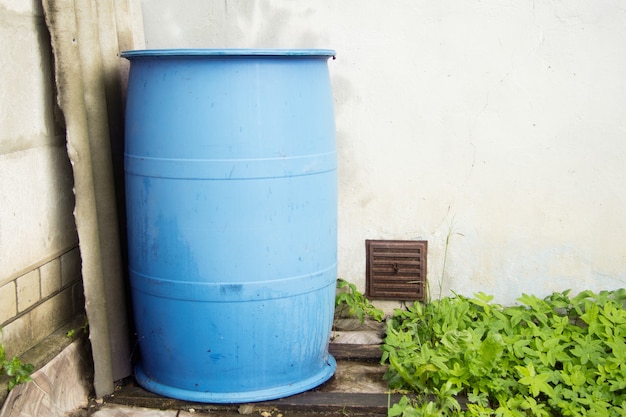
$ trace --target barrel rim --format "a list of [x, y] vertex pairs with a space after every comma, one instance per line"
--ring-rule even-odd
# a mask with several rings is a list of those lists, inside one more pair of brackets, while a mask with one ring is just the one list
[[335, 50], [327, 49], [240, 49], [233, 48], [231, 49], [149, 49], [122, 51], [121, 56], [128, 59], [137, 58], [171, 57], [175, 58], [180, 57], [315, 57], [334, 58], [336, 54]]

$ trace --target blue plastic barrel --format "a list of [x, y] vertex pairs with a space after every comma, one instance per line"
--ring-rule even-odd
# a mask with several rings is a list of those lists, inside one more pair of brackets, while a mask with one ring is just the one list
[[193, 401], [223, 403], [251, 402], [278, 398], [306, 391], [328, 380], [335, 371], [335, 361], [327, 351], [334, 309], [337, 249], [337, 167], [333, 102], [327, 62], [335, 53], [330, 50], [141, 50], [122, 53], [131, 63], [127, 97], [125, 161], [130, 283], [140, 357], [134, 375], [141, 386], [164, 396]]

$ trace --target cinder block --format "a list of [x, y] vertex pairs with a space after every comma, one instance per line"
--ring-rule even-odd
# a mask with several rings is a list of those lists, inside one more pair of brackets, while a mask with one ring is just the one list
[[56, 258], [40, 267], [41, 296], [43, 300], [60, 289], [62, 285], [61, 272], [61, 262], [60, 258]]
[[41, 2], [32, 2], [20, 0], [1, 0], [0, 3], [2, 7], [9, 11], [22, 14], [26, 16], [41, 16], [43, 12]]
[[62, 287], [64, 287], [70, 283], [81, 279], [81, 261], [80, 252], [78, 246], [70, 251], [62, 255], [61, 260], [62, 282]]
[[31, 316], [33, 340], [35, 344], [42, 340], [69, 320], [73, 315], [72, 288], [70, 287], [63, 290], [51, 298], [43, 302], [30, 312]]
[[6, 353], [8, 357], [20, 354], [35, 345], [32, 329], [30, 312], [7, 324], [3, 329], [3, 341], [5, 345]]
[[17, 313], [17, 301], [15, 285], [14, 281], [11, 281], [6, 284], [0, 287], [0, 324], [1, 324], [14, 317]]
[[40, 285], [39, 270], [37, 269], [19, 277], [15, 280], [17, 288], [17, 300], [18, 312], [22, 312], [36, 304], [40, 299]]
[[[50, 57], [50, 44], [41, 42], [47, 38], [45, 34], [46, 28], [43, 16], [28, 17], [5, 11], [0, 6], [0, 17], [2, 21], [0, 28], [0, 89], [3, 93], [0, 98], [4, 107], [11, 110], [0, 112], [0, 125], [4, 126], [0, 134], [0, 153], [14, 152], [33, 147], [59, 143], [59, 137], [54, 134], [54, 94], [52, 68]], [[28, 93], [25, 93], [24, 86], [28, 86]]]
[[0, 205], [0, 236], [14, 236], [9, 245], [0, 245], [0, 283], [11, 276], [20, 275], [27, 266], [37, 264], [77, 245], [77, 236], [73, 213], [74, 203], [72, 170], [64, 147], [41, 147], [26, 151], [3, 155], [0, 151], [0, 188], [4, 195], [11, 196]]

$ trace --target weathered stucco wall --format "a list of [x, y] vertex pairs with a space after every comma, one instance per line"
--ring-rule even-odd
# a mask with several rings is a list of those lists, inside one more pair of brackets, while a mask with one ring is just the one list
[[72, 212], [74, 205], [72, 170], [66, 153], [64, 132], [55, 116], [55, 101], [50, 46], [41, 6], [35, 1], [0, 0], [0, 141], [0, 325], [3, 329], [3, 340], [9, 356], [18, 355], [42, 340], [84, 308], [83, 294], [80, 276], [80, 256], [77, 246], [77, 236]]
[[[429, 276], [435, 297], [439, 294], [438, 281], [443, 278], [443, 295], [452, 290], [468, 295], [479, 290], [496, 296], [499, 302], [511, 303], [523, 292], [545, 295], [554, 290], [610, 289], [624, 286], [626, 279], [626, 117], [626, 47], [626, 10], [619, 0], [538, 2], [492, 1], [396, 1], [360, 0], [300, 2], [281, 0], [207, 2], [200, 0], [143, 0], [146, 43], [149, 48], [257, 48], [334, 48], [338, 59], [329, 63], [335, 95], [340, 184], [339, 225], [339, 275], [364, 287], [365, 239], [425, 239], [429, 241]], [[450, 231], [455, 232], [448, 247], [448, 263], [443, 272], [444, 243]]]

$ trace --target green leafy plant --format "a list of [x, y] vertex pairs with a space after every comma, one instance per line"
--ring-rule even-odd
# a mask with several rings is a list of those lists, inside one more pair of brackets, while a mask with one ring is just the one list
[[[34, 370], [34, 366], [31, 364], [23, 364], [19, 358], [15, 356], [11, 359], [7, 361], [4, 344], [0, 342], [0, 375], [6, 375], [9, 377], [8, 386], [9, 391], [13, 389], [16, 385], [32, 380], [30, 376]], [[1, 327], [0, 329], [0, 338], [1, 336]]]
[[337, 283], [337, 287], [338, 291], [335, 300], [335, 317], [341, 317], [346, 315], [357, 317], [362, 324], [367, 316], [376, 321], [381, 322], [384, 317], [384, 312], [380, 309], [376, 308], [363, 294], [358, 291], [356, 285], [349, 282], [339, 277]]
[[[493, 297], [480, 293], [470, 298], [457, 295], [440, 299], [425, 305], [417, 303], [405, 310], [398, 309], [388, 324], [382, 360], [390, 365], [385, 377], [392, 389], [408, 389], [423, 396], [414, 400], [406, 399], [389, 408], [389, 416], [613, 416], [626, 416], [626, 290], [596, 292], [586, 291], [570, 298], [569, 291], [553, 294], [543, 299], [530, 295], [521, 295], [518, 306], [504, 307], [491, 301]], [[461, 408], [458, 400], [461, 396], [466, 399], [466, 406]]]
[[[79, 330], [82, 331], [82, 334], [87, 335], [89, 330], [89, 325], [87, 316], [85, 316], [83, 324], [80, 328]], [[71, 329], [66, 332], [66, 337], [72, 339], [78, 336], [78, 332], [77, 329]]]

